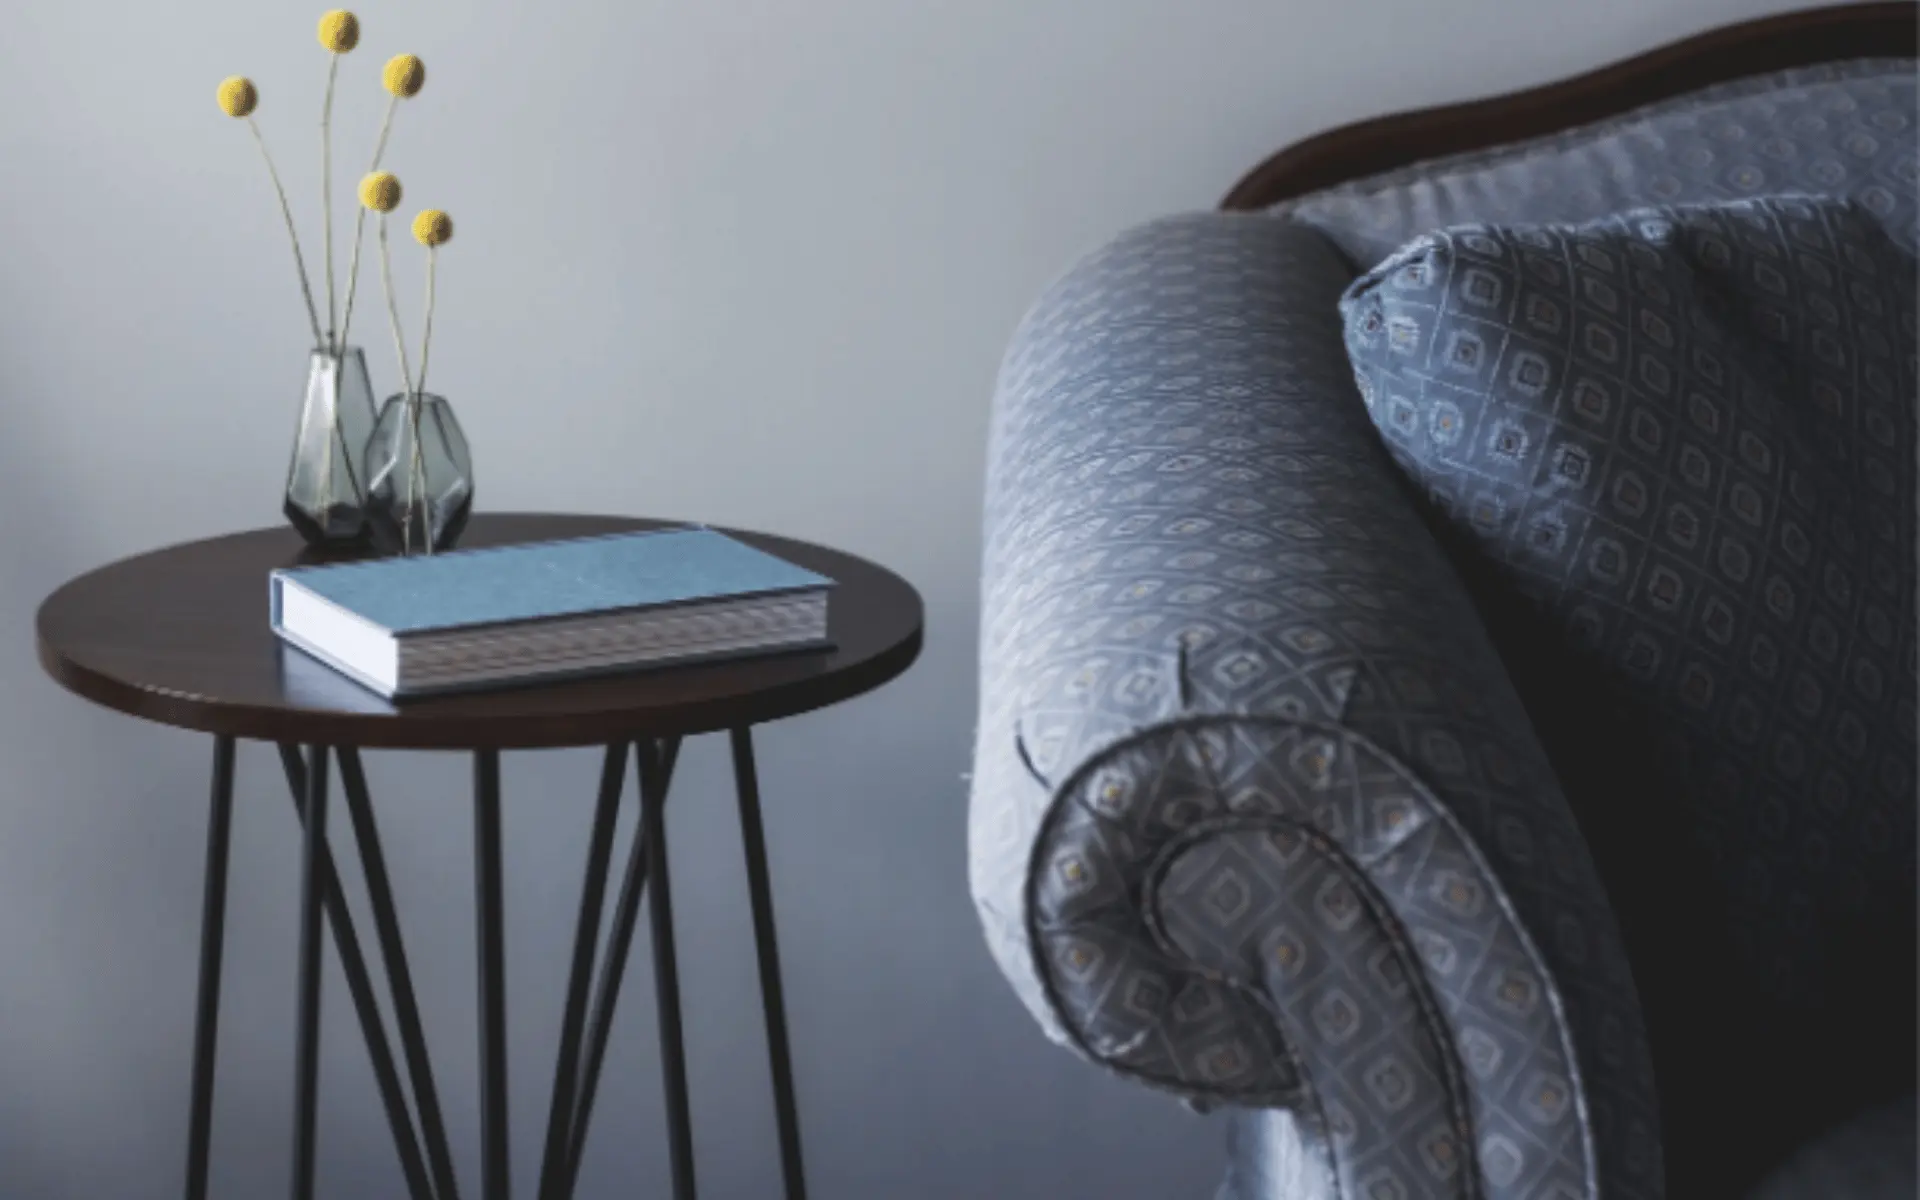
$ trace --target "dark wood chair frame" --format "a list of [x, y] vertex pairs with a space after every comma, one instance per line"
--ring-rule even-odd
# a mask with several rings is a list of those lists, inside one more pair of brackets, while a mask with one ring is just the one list
[[1494, 97], [1381, 116], [1340, 127], [1279, 150], [1242, 177], [1220, 204], [1227, 211], [1258, 211], [1312, 192], [1428, 160], [1553, 134], [1724, 82], [1795, 67], [1860, 58], [1914, 56], [1920, 36], [1920, 4], [1903, 1], [1849, 4], [1791, 12], [1714, 29], [1571, 78]]

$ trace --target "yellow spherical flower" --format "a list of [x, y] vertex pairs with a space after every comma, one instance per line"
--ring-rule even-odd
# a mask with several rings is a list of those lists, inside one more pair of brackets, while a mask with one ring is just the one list
[[383, 84], [390, 93], [399, 97], [412, 97], [420, 91], [424, 83], [425, 69], [421, 59], [410, 53], [395, 56], [386, 63], [383, 72]]
[[251, 114], [257, 106], [258, 96], [256, 87], [247, 77], [233, 76], [224, 80], [218, 87], [217, 98], [221, 110], [231, 117], [242, 118]]
[[357, 18], [353, 13], [343, 10], [332, 10], [323, 15], [318, 24], [318, 37], [321, 44], [329, 51], [338, 54], [343, 54], [354, 49], [359, 39], [359, 27]]
[[425, 210], [417, 215], [412, 226], [413, 237], [422, 244], [431, 247], [443, 244], [450, 240], [453, 233], [453, 225], [448, 214], [440, 210]]
[[400, 183], [396, 176], [388, 172], [375, 172], [364, 177], [359, 186], [359, 199], [365, 208], [378, 212], [385, 213], [393, 211], [400, 203], [402, 192]]

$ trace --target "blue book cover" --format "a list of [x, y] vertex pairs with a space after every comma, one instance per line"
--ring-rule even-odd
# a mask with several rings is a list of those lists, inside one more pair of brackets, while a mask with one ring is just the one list
[[834, 581], [708, 528], [675, 528], [448, 552], [441, 554], [283, 569], [273, 572], [270, 599], [273, 623], [279, 626], [281, 578], [291, 579], [318, 596], [397, 636], [656, 607], [831, 588]]

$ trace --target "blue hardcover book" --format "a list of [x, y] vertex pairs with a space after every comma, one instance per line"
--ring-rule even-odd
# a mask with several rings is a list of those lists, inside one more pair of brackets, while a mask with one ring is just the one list
[[273, 571], [270, 577], [270, 621], [278, 637], [385, 697], [396, 699], [735, 656], [827, 647], [827, 597], [834, 581], [708, 528], [676, 528]]

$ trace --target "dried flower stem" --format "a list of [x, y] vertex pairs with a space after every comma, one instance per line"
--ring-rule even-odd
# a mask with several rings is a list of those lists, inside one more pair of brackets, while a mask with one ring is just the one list
[[405, 518], [406, 532], [403, 536], [403, 550], [411, 532], [416, 487], [422, 515], [424, 549], [429, 556], [433, 551], [433, 535], [431, 510], [428, 501], [428, 489], [425, 474], [424, 452], [421, 437], [422, 395], [416, 392], [408, 399], [408, 414], [411, 428], [410, 473], [407, 507]]
[[288, 199], [274, 163], [256, 121], [249, 115], [246, 119], [265, 161], [278, 198], [285, 223], [291, 239], [303, 295], [309, 316], [316, 348], [330, 349], [322, 334], [312, 293]]
[[[428, 246], [422, 348], [416, 387], [410, 409], [412, 441], [411, 477], [418, 485], [423, 516], [423, 528], [427, 554], [432, 554], [433, 534], [421, 434], [421, 414], [423, 410], [434, 305], [437, 246]], [[410, 490], [408, 506], [411, 510], [412, 494]], [[407, 522], [411, 526], [411, 511]]]
[[393, 121], [394, 115], [401, 97], [397, 95], [391, 95], [377, 141], [370, 172], [377, 171], [383, 158]]
[[363, 232], [367, 210], [362, 206], [356, 216], [354, 240], [350, 260], [343, 314], [337, 337], [337, 346], [340, 351], [344, 351], [348, 335], [356, 292]]
[[413, 394], [414, 387], [405, 350], [396, 297], [392, 281], [389, 243], [386, 214], [380, 215], [378, 232], [383, 281], [386, 294], [393, 334], [406, 394]]
[[402, 518], [402, 555], [409, 554], [416, 481], [419, 475], [419, 409], [418, 396], [409, 367], [391, 273], [390, 246], [388, 237], [386, 213], [381, 213], [378, 231], [383, 282], [388, 304], [391, 325], [403, 380], [404, 396], [413, 444], [409, 457], [406, 506]]
[[323, 239], [328, 310], [327, 341], [330, 348], [335, 347], [334, 336], [337, 325], [336, 291], [332, 248], [330, 119], [340, 54], [329, 54], [329, 70], [321, 120]]
[[417, 386], [424, 393], [425, 387], [434, 307], [437, 246], [428, 246], [427, 251], [427, 267], [425, 291], [425, 312], [423, 326], [423, 338]]
[[[367, 209], [361, 207], [357, 213], [353, 246], [351, 253], [346, 295], [338, 338], [338, 345], [343, 351], [348, 336], [357, 288], [357, 279]], [[400, 97], [394, 94], [390, 99], [377, 141], [369, 174], [377, 172], [383, 157], [393, 119]]]

